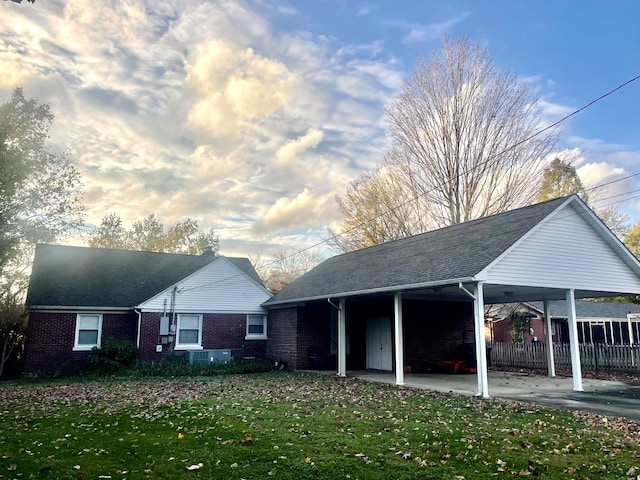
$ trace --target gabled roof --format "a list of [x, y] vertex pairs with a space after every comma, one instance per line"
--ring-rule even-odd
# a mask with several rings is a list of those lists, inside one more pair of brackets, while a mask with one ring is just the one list
[[[132, 308], [151, 297], [220, 258], [212, 255], [195, 256], [189, 255], [52, 245], [37, 245], [26, 303], [29, 308], [46, 307], [85, 307]], [[262, 282], [247, 258], [226, 258], [262, 286]]]
[[[580, 318], [615, 318], [626, 319], [629, 313], [637, 314], [640, 313], [640, 305], [629, 303], [613, 302], [576, 301], [576, 316]], [[549, 307], [550, 315], [555, 318], [566, 318], [567, 314], [566, 301], [549, 301]], [[542, 311], [542, 302], [533, 302], [535, 306]]]
[[336, 256], [328, 259], [290, 284], [265, 304], [269, 305], [291, 301], [311, 299], [411, 285], [433, 284], [449, 280], [470, 279], [488, 265], [543, 219], [566, 201], [566, 196], [522, 208], [432, 231]]
[[[407, 290], [477, 281], [479, 275], [501, 258], [514, 246], [554, 213], [565, 208], [572, 212], [579, 212], [610, 248], [616, 251], [640, 278], [640, 266], [627, 250], [576, 195], [559, 198], [383, 244], [336, 256], [328, 259], [290, 284], [264, 304], [269, 306], [314, 300]], [[572, 204], [576, 210], [567, 207]]]
[[[580, 300], [576, 300], [575, 304], [576, 310], [576, 315], [578, 319], [592, 319], [613, 318], [626, 320], [628, 314], [640, 314], [640, 305], [624, 302], [600, 302]], [[508, 304], [495, 304], [491, 307], [497, 311], [492, 315], [499, 320], [508, 315], [514, 308], [519, 310], [523, 309], [527, 309], [542, 317], [544, 313], [544, 307], [543, 302], [534, 301], [532, 302], [527, 302]], [[549, 312], [551, 317], [557, 319], [567, 318], [567, 308], [566, 301], [562, 300], [551, 300], [549, 303]]]

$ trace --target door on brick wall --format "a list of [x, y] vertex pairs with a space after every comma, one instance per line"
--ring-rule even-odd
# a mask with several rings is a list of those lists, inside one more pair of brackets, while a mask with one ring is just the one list
[[367, 368], [372, 369], [392, 371], [392, 343], [391, 318], [374, 318], [367, 320], [366, 328], [367, 348]]

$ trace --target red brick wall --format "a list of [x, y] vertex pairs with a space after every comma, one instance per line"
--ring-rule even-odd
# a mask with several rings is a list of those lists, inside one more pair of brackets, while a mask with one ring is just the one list
[[311, 363], [309, 355], [309, 350], [311, 346], [316, 347], [322, 352], [328, 355], [330, 351], [330, 329], [331, 313], [330, 309], [334, 308], [327, 302], [313, 303], [300, 308], [300, 313], [297, 326], [297, 336], [296, 369], [307, 369], [311, 368]]
[[[497, 322], [492, 325], [493, 333], [493, 341], [498, 342], [512, 342], [513, 340], [511, 330], [512, 326], [507, 317], [501, 321]], [[536, 341], [545, 342], [544, 319], [540, 318], [531, 318], [530, 325], [533, 330], [533, 334], [528, 331], [524, 332], [524, 343], [531, 343], [535, 340]]]
[[469, 344], [475, 349], [475, 335], [472, 303], [403, 301], [403, 328], [405, 364], [423, 370], [433, 367], [454, 348], [464, 343]]
[[[202, 345], [204, 349], [231, 349], [232, 357], [237, 358], [249, 356], [253, 357], [266, 358], [266, 350], [267, 340], [246, 340], [246, 314], [203, 314], [203, 320]], [[161, 353], [156, 353], [156, 345], [161, 344], [161, 338], [159, 333], [161, 313], [142, 313], [140, 354], [143, 361], [160, 361], [173, 354], [184, 355], [184, 350], [173, 351], [170, 344], [165, 344]]]
[[291, 308], [277, 309], [270, 310], [268, 314], [268, 339], [266, 353], [268, 359], [274, 361], [282, 361], [287, 362], [287, 368], [293, 370], [303, 368], [298, 366], [298, 307], [289, 307]]
[[[469, 343], [473, 346], [475, 341], [472, 303], [403, 301], [403, 327], [405, 364], [424, 370], [434, 365], [455, 347], [463, 343]], [[288, 369], [303, 369], [310, 368], [308, 352], [311, 345], [328, 347], [330, 340], [330, 321], [331, 315], [329, 302], [311, 302], [302, 307], [295, 307], [283, 309], [274, 309], [269, 312], [269, 339], [267, 347], [267, 357], [271, 360], [287, 361]], [[366, 369], [366, 319], [371, 318], [387, 317], [393, 319], [393, 297], [387, 299], [358, 302], [347, 302], [348, 335], [350, 353], [347, 357], [347, 369]]]
[[[40, 371], [44, 372], [53, 370], [62, 362], [69, 361], [86, 362], [90, 352], [86, 351], [78, 352], [73, 351], [77, 313], [39, 312], [30, 312], [28, 329], [25, 346], [25, 371], [32, 372]], [[102, 341], [111, 338], [129, 339], [136, 341], [137, 316], [133, 313], [123, 314], [103, 313]]]

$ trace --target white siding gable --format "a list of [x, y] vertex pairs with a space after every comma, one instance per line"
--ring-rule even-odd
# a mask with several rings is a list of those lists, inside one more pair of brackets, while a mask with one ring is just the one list
[[[248, 313], [262, 314], [267, 312], [260, 305], [271, 297], [270, 293], [227, 259], [222, 256], [176, 284], [175, 305], [175, 311], [183, 313]], [[171, 308], [172, 297], [174, 285], [138, 306], [142, 311], [163, 311], [166, 302], [166, 311]]]
[[637, 261], [633, 260], [623, 247], [616, 245], [617, 240], [612, 240], [612, 235], [608, 230], [592, 220], [580, 205], [567, 204], [548, 217], [531, 232], [484, 270], [477, 278], [494, 284], [515, 285], [612, 292], [640, 293], [640, 277]]

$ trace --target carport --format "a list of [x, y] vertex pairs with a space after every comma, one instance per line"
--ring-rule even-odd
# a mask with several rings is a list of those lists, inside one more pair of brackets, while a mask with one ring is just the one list
[[[566, 300], [571, 350], [573, 391], [583, 391], [577, 336], [575, 302], [577, 298], [606, 297], [640, 293], [640, 263], [579, 197], [572, 195], [333, 257], [306, 273], [264, 304], [269, 310], [269, 340], [267, 352], [270, 357], [289, 355], [295, 368], [305, 346], [305, 330], [315, 326], [304, 317], [310, 310], [299, 307], [327, 302], [335, 309], [337, 337], [337, 375], [347, 375], [347, 318], [350, 304], [375, 300], [392, 303], [393, 352], [396, 385], [405, 385], [404, 303], [409, 301], [446, 302], [471, 305], [477, 373], [477, 396], [489, 397], [484, 314], [486, 304], [528, 301], [544, 301], [547, 328], [551, 330], [547, 301]], [[549, 377], [555, 376], [552, 348], [548, 348]], [[295, 341], [278, 330], [284, 323], [290, 328]]]

